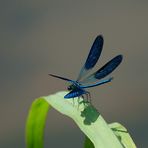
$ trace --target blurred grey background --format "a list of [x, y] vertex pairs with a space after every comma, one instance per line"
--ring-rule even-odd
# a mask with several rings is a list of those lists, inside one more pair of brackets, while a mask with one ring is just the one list
[[[26, 120], [30, 106], [34, 99], [39, 96], [48, 95], [55, 92], [66, 89], [66, 83], [48, 76], [48, 73], [58, 74], [72, 79], [76, 78], [88, 54], [90, 48], [95, 38], [99, 34], [103, 34], [105, 41], [104, 48], [100, 59], [96, 67], [96, 70], [117, 54], [124, 54], [124, 60], [117, 70], [110, 75], [114, 77], [112, 83], [90, 89], [94, 106], [95, 106], [109, 123], [117, 121], [126, 127], [136, 143], [137, 147], [148, 148], [148, 123], [147, 112], [148, 100], [147, 96], [148, 82], [147, 78], [148, 74], [148, 1], [144, 0], [140, 1], [136, 0], [127, 1], [115, 0], [110, 1], [96, 0], [75, 1], [69, 0], [58, 1], [56, 0], [24, 0], [20, 1], [16, 0], [7, 0], [1, 1], [0, 8], [0, 84], [0, 92], [1, 96], [0, 103], [0, 114], [1, 118], [0, 125], [0, 147], [5, 148], [25, 148], [24, 133]], [[48, 115], [45, 133], [45, 147], [53, 147], [74, 148], [83, 146], [84, 135], [70, 119], [53, 110]]]

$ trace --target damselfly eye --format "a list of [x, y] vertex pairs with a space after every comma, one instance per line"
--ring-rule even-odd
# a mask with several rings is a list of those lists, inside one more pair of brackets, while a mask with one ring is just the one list
[[68, 86], [67, 88], [69, 91], [72, 90], [71, 86]]

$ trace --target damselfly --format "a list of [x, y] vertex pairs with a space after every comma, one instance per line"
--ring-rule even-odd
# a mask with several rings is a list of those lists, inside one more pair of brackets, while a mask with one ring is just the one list
[[103, 46], [104, 40], [102, 35], [98, 35], [100, 36], [97, 36], [91, 48], [85, 63], [81, 70], [77, 79], [78, 80], [73, 80], [59, 76], [51, 74], [48, 75], [67, 81], [71, 83], [67, 88], [70, 92], [63, 97], [67, 99], [83, 96], [84, 94], [86, 95], [90, 94], [89, 92], [84, 89], [88, 88], [93, 87], [106, 83], [110, 82], [113, 78], [111, 77], [106, 79], [100, 80], [108, 75], [117, 68], [117, 67], [121, 62], [123, 57], [122, 55], [118, 55], [108, 62], [101, 68], [95, 72], [89, 75], [87, 74], [90, 72], [97, 62], [101, 54]]

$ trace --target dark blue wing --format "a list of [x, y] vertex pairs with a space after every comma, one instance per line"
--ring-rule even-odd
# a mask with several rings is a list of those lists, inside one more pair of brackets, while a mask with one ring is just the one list
[[93, 82], [91, 83], [98, 81], [96, 80], [101, 79], [108, 75], [118, 67], [118, 66], [121, 62], [123, 57], [121, 56], [123, 55], [119, 55], [115, 57], [107, 63], [100, 69], [94, 73], [87, 77], [81, 81], [80, 82], [81, 84], [86, 83], [88, 83]]
[[83, 88], [88, 88], [93, 87], [104, 84], [110, 82], [112, 81], [110, 80], [114, 79], [112, 77], [104, 80], [102, 80], [94, 84], [86, 85], [81, 85], [80, 88], [85, 89]]
[[59, 76], [51, 74], [49, 74], [50, 76], [61, 79], [67, 81], [71, 82], [75, 82], [76, 81], [70, 80], [70, 79]]
[[104, 40], [103, 41], [103, 37], [104, 36], [101, 35], [97, 36], [90, 50], [89, 54], [83, 67], [82, 68], [78, 77], [77, 80], [78, 81], [87, 74], [89, 70], [90, 70], [94, 67], [98, 60], [100, 56], [103, 46]]

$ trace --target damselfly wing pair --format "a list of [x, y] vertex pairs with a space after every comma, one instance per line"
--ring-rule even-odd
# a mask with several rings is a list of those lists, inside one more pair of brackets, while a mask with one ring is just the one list
[[[71, 85], [66, 88], [70, 91], [70, 92], [63, 97], [66, 99], [68, 99], [90, 94], [89, 92], [84, 89], [88, 88], [93, 87], [106, 83], [110, 82], [113, 78], [111, 77], [106, 79], [103, 79], [103, 78], [110, 74], [110, 73], [116, 69], [121, 62], [123, 58], [123, 56], [122, 55], [118, 55], [105, 64], [104, 66], [95, 72], [89, 75], [88, 74], [96, 64], [101, 54], [103, 46], [104, 40], [102, 35], [98, 35], [95, 40], [91, 48], [85, 63], [80, 72], [78, 76], [77, 80], [73, 80], [59, 76], [51, 74], [48, 75], [67, 81], [71, 83]], [[102, 78], [103, 80], [101, 80]]]

